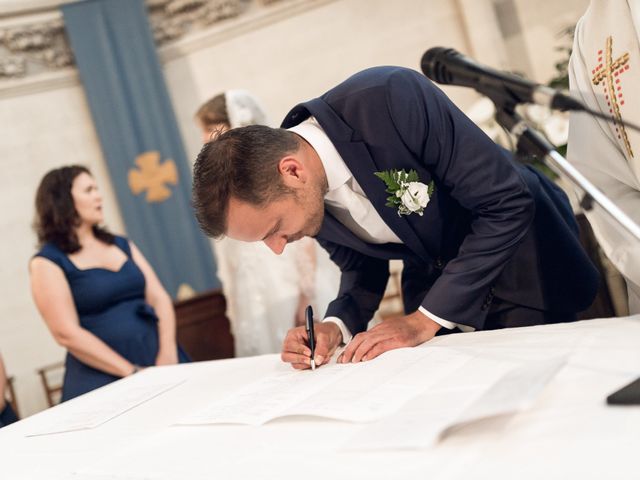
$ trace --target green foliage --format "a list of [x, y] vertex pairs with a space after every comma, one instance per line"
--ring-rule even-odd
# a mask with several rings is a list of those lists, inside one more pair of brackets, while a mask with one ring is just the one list
[[[555, 63], [556, 75], [548, 82], [548, 86], [556, 89], [565, 90], [569, 90], [569, 80], [568, 69], [569, 59], [572, 52], [572, 47], [564, 45], [555, 48], [555, 51], [564, 52], [563, 58], [559, 61]], [[560, 32], [559, 36], [560, 38], [567, 37], [572, 45], [575, 32], [575, 25], [573, 26], [567, 27]]]

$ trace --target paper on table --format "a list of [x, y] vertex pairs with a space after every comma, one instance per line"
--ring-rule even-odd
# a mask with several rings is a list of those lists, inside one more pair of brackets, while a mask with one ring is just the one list
[[[233, 423], [260, 425], [276, 418], [294, 415], [307, 415], [352, 421], [371, 421], [393, 412], [411, 398], [448, 375], [473, 358], [469, 355], [449, 349], [435, 348], [411, 348], [390, 351], [371, 361], [355, 364], [329, 364], [313, 371], [289, 371], [272, 375], [251, 384], [237, 392], [211, 405], [207, 408], [179, 422], [182, 425]], [[420, 373], [421, 382], [415, 382], [416, 372]]]
[[522, 411], [530, 407], [535, 401], [539, 394], [546, 385], [567, 362], [567, 357], [560, 357], [521, 366], [510, 371], [494, 384], [468, 408], [464, 411], [456, 421], [457, 425], [483, 418], [515, 412]]
[[308, 370], [299, 372], [288, 371], [271, 375], [251, 384], [237, 392], [184, 419], [177, 424], [192, 425], [222, 423], [236, 423], [254, 425], [260, 425], [272, 419], [285, 414], [286, 409], [332, 383], [337, 378], [349, 373], [347, 365], [332, 365], [312, 371]]
[[47, 423], [26, 434], [26, 436], [35, 436], [89, 429], [97, 427], [131, 409], [181, 384], [184, 380], [168, 383], [158, 383], [135, 385], [127, 385], [120, 388], [114, 384], [112, 388], [104, 392], [101, 396], [89, 397], [84, 400], [82, 409], [66, 408], [68, 404], [62, 404], [48, 412], [51, 420]]
[[472, 360], [472, 356], [452, 349], [430, 348], [410, 348], [390, 352], [373, 361], [359, 364], [361, 368], [350, 375], [337, 380], [328, 388], [318, 392], [300, 404], [295, 405], [287, 411], [287, 415], [313, 415], [336, 419], [362, 422], [373, 421], [395, 412], [405, 403], [428, 388], [435, 385]]
[[153, 474], [136, 475], [134, 474], [126, 474], [94, 472], [80, 471], [82, 472], [74, 472], [62, 474], [51, 473], [47, 474], [47, 480], [165, 480], [169, 477]]
[[494, 382], [469, 385], [461, 385], [459, 389], [449, 387], [431, 390], [414, 398], [395, 414], [384, 419], [361, 430], [347, 441], [347, 450], [409, 449], [426, 448], [437, 442], [448, 431], [454, 427], [473, 421], [494, 416], [522, 411], [532, 405], [541, 391], [567, 361], [566, 356], [545, 361], [522, 365], [510, 369]]
[[[150, 472], [142, 474], [141, 473], [111, 472], [105, 472], [93, 470], [83, 470], [74, 472], [70, 474], [58, 477], [47, 477], [47, 480], [175, 480], [175, 474], [168, 473]], [[195, 474], [189, 471], [188, 476], [188, 480], [210, 480], [212, 475], [199, 474]]]

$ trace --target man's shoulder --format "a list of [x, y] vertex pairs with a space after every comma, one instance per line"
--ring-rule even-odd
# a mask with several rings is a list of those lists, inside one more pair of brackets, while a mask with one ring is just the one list
[[321, 98], [329, 101], [336, 98], [346, 95], [350, 95], [358, 93], [381, 88], [386, 89], [394, 78], [414, 78], [422, 76], [418, 72], [404, 67], [396, 66], [379, 66], [369, 68], [356, 73], [351, 76], [324, 94]]
[[372, 114], [380, 115], [387, 112], [388, 99], [392, 91], [402, 95], [416, 85], [420, 83], [428, 83], [427, 78], [416, 71], [401, 66], [378, 66], [363, 70], [352, 75], [342, 82], [318, 97], [295, 106], [285, 117], [281, 125], [284, 128], [289, 128], [303, 121], [312, 115], [322, 117], [322, 113], [329, 110], [344, 115], [348, 112], [368, 112]]

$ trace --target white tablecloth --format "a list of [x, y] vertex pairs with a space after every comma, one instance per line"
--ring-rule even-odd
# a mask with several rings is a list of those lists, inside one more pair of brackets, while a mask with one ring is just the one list
[[[360, 479], [459, 479], [640, 478], [640, 407], [610, 407], [604, 402], [607, 395], [640, 375], [640, 316], [486, 332], [476, 332], [439, 337], [418, 348], [446, 346], [494, 357], [534, 361], [568, 354], [568, 362], [544, 389], [532, 408], [522, 413], [479, 421], [453, 430], [437, 446], [419, 450], [355, 452], [336, 447], [364, 426], [360, 424], [305, 417], [279, 419], [259, 427], [233, 425], [173, 426], [177, 421], [255, 380], [282, 368], [276, 355], [198, 363], [147, 370], [0, 430], [0, 479], [201, 479]], [[94, 396], [106, 396], [113, 387], [145, 379], [171, 382], [186, 378], [184, 383], [96, 428], [88, 430], [32, 437], [25, 435], [51, 419], [56, 408], [81, 409]]]

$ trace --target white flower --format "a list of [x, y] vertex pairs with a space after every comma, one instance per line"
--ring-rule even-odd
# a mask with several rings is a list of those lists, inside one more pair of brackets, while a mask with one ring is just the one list
[[410, 182], [401, 198], [403, 204], [409, 211], [414, 212], [422, 213], [422, 211], [427, 205], [430, 200], [430, 198], [427, 185], [419, 182]]
[[554, 114], [547, 119], [542, 126], [543, 130], [550, 142], [557, 146], [564, 145], [568, 142], [569, 124], [568, 115], [563, 113]]
[[387, 207], [396, 208], [399, 216], [416, 213], [422, 217], [424, 209], [430, 201], [430, 197], [435, 190], [435, 184], [433, 180], [427, 186], [419, 181], [417, 170], [411, 170], [407, 172], [404, 170], [388, 170], [373, 173], [384, 182], [387, 187], [385, 191], [388, 195], [386, 205]]

